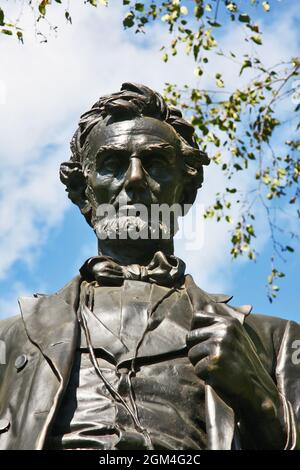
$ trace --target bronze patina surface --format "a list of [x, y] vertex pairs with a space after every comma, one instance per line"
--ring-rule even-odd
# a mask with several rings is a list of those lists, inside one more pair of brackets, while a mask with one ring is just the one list
[[[300, 449], [300, 366], [293, 358], [295, 340], [300, 340], [300, 326], [292, 321], [251, 313], [251, 306], [232, 307], [229, 296], [204, 292], [185, 271], [185, 263], [174, 255], [173, 239], [177, 226], [176, 216], [168, 225], [161, 220], [147, 220], [135, 209], [144, 207], [150, 214], [154, 206], [165, 204], [168, 208], [175, 204], [186, 214], [203, 182], [203, 166], [209, 163], [208, 156], [197, 147], [193, 127], [184, 120], [179, 110], [169, 107], [160, 95], [145, 86], [125, 82], [120, 92], [100, 98], [90, 110], [82, 116], [71, 144], [72, 158], [61, 165], [60, 178], [65, 185], [70, 199], [78, 206], [98, 238], [98, 255], [87, 260], [76, 277], [69, 284], [53, 295], [36, 295], [20, 300], [21, 316], [0, 321], [0, 338], [6, 344], [6, 364], [0, 365], [0, 449], [259, 449]], [[98, 213], [104, 204], [114, 209], [114, 213]], [[130, 237], [134, 231], [148, 233], [145, 237]]]

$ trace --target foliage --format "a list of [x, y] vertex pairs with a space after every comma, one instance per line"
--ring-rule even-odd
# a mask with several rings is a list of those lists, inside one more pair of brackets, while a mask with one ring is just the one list
[[[256, 257], [255, 242], [257, 221], [256, 214], [263, 211], [268, 227], [272, 246], [271, 263], [271, 273], [268, 277], [268, 296], [271, 302], [280, 288], [274, 282], [285, 275], [274, 266], [294, 250], [294, 243], [300, 240], [297, 232], [286, 229], [290, 225], [285, 223], [291, 208], [295, 208], [296, 217], [300, 218], [299, 202], [300, 142], [298, 135], [299, 125], [300, 98], [292, 86], [299, 74], [300, 58], [293, 57], [271, 67], [267, 67], [262, 63], [257, 50], [263, 43], [263, 32], [255, 19], [258, 11], [269, 16], [278, 6], [274, 3], [258, 0], [241, 0], [234, 2], [227, 0], [185, 0], [151, 1], [120, 0], [124, 8], [123, 27], [138, 33], [147, 33], [154, 24], [164, 24], [169, 33], [169, 43], [162, 45], [162, 61], [168, 61], [183, 47], [187, 55], [192, 55], [195, 65], [195, 75], [202, 78], [209, 74], [211, 66], [218, 57], [227, 60], [229, 66], [239, 67], [239, 75], [244, 78], [245, 86], [237, 88], [225, 82], [221, 70], [215, 73], [213, 84], [207, 89], [185, 86], [180, 89], [174, 84], [166, 83], [165, 94], [170, 104], [185, 110], [186, 115], [196, 128], [199, 141], [204, 149], [208, 150], [214, 164], [219, 166], [226, 176], [228, 184], [225, 190], [216, 188], [216, 198], [214, 204], [206, 209], [205, 217], [227, 222], [231, 232], [231, 253], [233, 257], [247, 256], [254, 261]], [[220, 31], [225, 28], [232, 28], [243, 25], [245, 43], [253, 45], [251, 52], [237, 56], [232, 50], [223, 50]], [[62, 5], [67, 22], [72, 22], [67, 2], [60, 0], [35, 2], [27, 0], [28, 5], [36, 16], [36, 23], [47, 19], [47, 11], [55, 3]], [[24, 38], [19, 19], [13, 22], [7, 20], [3, 8], [0, 11], [0, 25], [2, 34], [15, 35], [22, 43]], [[241, 182], [243, 173], [253, 175], [253, 183], [250, 191], [245, 191]], [[86, 4], [109, 6], [109, 0], [85, 0]], [[237, 217], [232, 217], [232, 208], [239, 208]], [[288, 103], [288, 112], [283, 112], [283, 103]], [[286, 142], [281, 141], [284, 133]], [[43, 34], [42, 40], [47, 40]]]

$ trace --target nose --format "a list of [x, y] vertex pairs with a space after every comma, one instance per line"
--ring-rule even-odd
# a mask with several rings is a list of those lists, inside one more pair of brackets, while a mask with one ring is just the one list
[[146, 186], [146, 183], [145, 176], [141, 161], [139, 158], [133, 157], [130, 160], [130, 164], [127, 172], [125, 184], [125, 189], [128, 190], [144, 190]]

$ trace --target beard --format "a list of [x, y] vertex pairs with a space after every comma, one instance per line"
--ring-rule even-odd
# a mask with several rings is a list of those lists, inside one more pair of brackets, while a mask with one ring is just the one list
[[173, 238], [174, 232], [171, 227], [161, 221], [156, 221], [145, 219], [139, 216], [121, 215], [115, 215], [117, 216], [100, 218], [101, 217], [95, 217], [93, 221], [93, 225], [96, 235], [99, 240], [158, 240], [162, 239], [167, 240]]

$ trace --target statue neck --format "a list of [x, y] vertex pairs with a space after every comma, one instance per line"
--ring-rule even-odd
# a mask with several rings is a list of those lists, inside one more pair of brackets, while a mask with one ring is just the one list
[[146, 265], [150, 262], [157, 251], [161, 251], [166, 255], [174, 255], [174, 247], [173, 238], [166, 240], [140, 240], [142, 239], [134, 240], [98, 240], [98, 254], [102, 256], [109, 256], [122, 265], [136, 264]]

